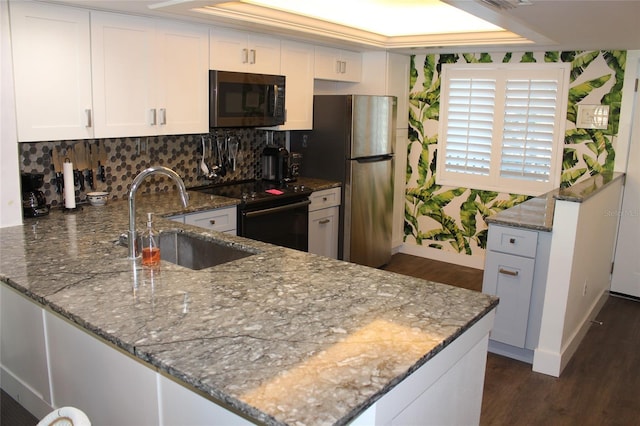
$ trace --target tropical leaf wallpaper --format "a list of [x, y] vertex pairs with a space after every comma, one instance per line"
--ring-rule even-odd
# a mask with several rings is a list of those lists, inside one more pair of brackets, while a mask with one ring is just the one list
[[[563, 157], [561, 187], [568, 187], [591, 175], [613, 170], [615, 157], [615, 141], [618, 129], [626, 56], [626, 51], [566, 51], [562, 52], [543, 52], [460, 54], [432, 54], [412, 56], [410, 71], [410, 96], [408, 158], [406, 174], [406, 192], [404, 238], [406, 243], [468, 255], [482, 255], [486, 246], [488, 228], [483, 218], [528, 200], [529, 196], [486, 191], [470, 188], [444, 187], [435, 183], [439, 111], [441, 66], [445, 63], [538, 62], [570, 62], [571, 68]], [[577, 106], [582, 103], [610, 105], [608, 128], [603, 130], [576, 129]]]

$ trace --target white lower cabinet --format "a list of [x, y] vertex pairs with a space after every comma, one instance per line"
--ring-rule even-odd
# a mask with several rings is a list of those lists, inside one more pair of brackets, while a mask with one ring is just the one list
[[39, 418], [49, 413], [52, 402], [49, 382], [42, 308], [2, 283], [0, 287], [0, 363], [2, 374], [0, 382], [4, 391]]
[[74, 406], [85, 412], [94, 425], [150, 425], [159, 424], [158, 402], [156, 392], [156, 373], [136, 360], [103, 343], [53, 314], [45, 311], [45, 319], [50, 361], [50, 372], [54, 398], [53, 407]]
[[490, 335], [489, 351], [530, 363], [533, 363], [533, 350], [537, 347], [546, 281], [551, 233], [547, 232], [490, 224], [488, 236], [483, 283], [483, 293], [499, 296], [500, 301], [496, 311], [495, 323]]
[[235, 206], [216, 209], [204, 211], [200, 212], [174, 216], [168, 218], [171, 220], [186, 224], [200, 227], [205, 229], [237, 235], [237, 210]]
[[338, 253], [339, 223], [339, 213], [341, 194], [341, 188], [332, 188], [330, 189], [317, 191], [312, 193], [310, 197], [311, 203], [309, 207], [309, 237], [308, 252], [337, 259]]

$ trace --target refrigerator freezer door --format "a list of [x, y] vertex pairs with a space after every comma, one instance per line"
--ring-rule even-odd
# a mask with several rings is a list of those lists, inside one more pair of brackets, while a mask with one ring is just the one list
[[393, 153], [393, 144], [396, 138], [392, 136], [396, 126], [396, 98], [389, 96], [377, 96], [353, 95], [351, 99], [352, 103], [352, 130], [351, 152], [347, 156], [352, 159]]
[[391, 236], [392, 223], [393, 183], [393, 156], [386, 156], [375, 160], [371, 159], [355, 160], [349, 161], [350, 166], [349, 179], [345, 187], [346, 199], [351, 201], [344, 204], [344, 260], [372, 267], [379, 267], [389, 262], [392, 248]]

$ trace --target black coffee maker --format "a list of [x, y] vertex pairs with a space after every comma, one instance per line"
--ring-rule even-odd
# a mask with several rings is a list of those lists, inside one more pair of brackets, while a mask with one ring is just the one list
[[50, 206], [47, 202], [43, 192], [39, 188], [43, 187], [44, 179], [44, 174], [38, 173], [21, 173], [21, 181], [22, 197], [23, 213], [24, 217], [37, 217], [49, 214]]
[[262, 179], [283, 184], [292, 180], [290, 175], [289, 160], [289, 153], [285, 147], [268, 146], [263, 150], [262, 157]]

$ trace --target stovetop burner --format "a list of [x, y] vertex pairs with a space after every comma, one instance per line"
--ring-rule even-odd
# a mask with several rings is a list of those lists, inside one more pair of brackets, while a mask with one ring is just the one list
[[207, 185], [189, 188], [189, 190], [241, 200], [242, 204], [271, 203], [293, 202], [297, 199], [306, 198], [312, 193], [312, 190], [300, 184], [292, 183], [280, 184], [273, 182], [258, 180], [248, 180], [250, 181], [233, 182], [225, 184], [219, 184]]

